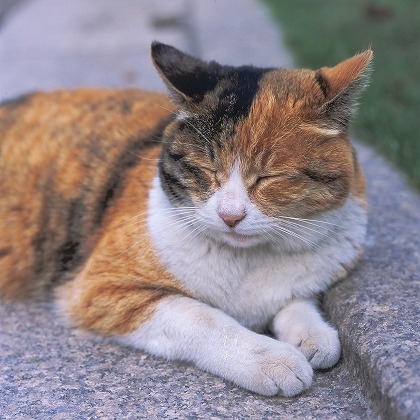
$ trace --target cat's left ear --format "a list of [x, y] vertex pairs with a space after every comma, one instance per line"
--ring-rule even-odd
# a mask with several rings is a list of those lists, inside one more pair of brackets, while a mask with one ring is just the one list
[[178, 102], [182, 104], [201, 101], [206, 93], [214, 89], [219, 81], [219, 74], [221, 67], [217, 62], [206, 62], [183, 52], [171, 46], [157, 42], [152, 42], [151, 55], [153, 63], [155, 67], [172, 94], [173, 98]]
[[372, 50], [367, 50], [346, 60], [331, 68], [325, 67], [318, 70], [315, 74], [315, 79], [323, 93], [325, 98], [321, 107], [321, 114], [326, 123], [335, 129], [342, 131], [346, 130], [349, 122], [356, 109], [357, 101], [361, 94], [368, 84], [373, 54]]

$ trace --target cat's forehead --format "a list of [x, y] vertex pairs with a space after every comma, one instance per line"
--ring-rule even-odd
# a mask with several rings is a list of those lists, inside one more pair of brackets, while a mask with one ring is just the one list
[[263, 79], [265, 74], [269, 73], [271, 69], [258, 68], [251, 66], [231, 67], [227, 65], [218, 70], [218, 80], [215, 86], [204, 95], [203, 100], [192, 105], [199, 111], [211, 112], [235, 119], [247, 116], [254, 100], [258, 95], [261, 89], [260, 83]]
[[207, 93], [201, 102], [180, 110], [177, 118], [182, 119], [187, 116], [199, 116], [200, 122], [211, 126], [211, 131], [220, 131], [224, 132], [226, 127], [232, 127], [246, 120], [256, 118], [255, 124], [259, 124], [261, 120], [276, 119], [279, 123], [282, 118], [290, 118], [292, 113], [297, 117], [302, 116], [303, 106], [312, 103], [313, 98], [320, 94], [314, 83], [313, 71], [306, 70], [285, 70], [257, 68], [249, 66], [235, 68], [227, 67], [215, 88]]
[[324, 97], [320, 88], [315, 79], [315, 72], [310, 70], [297, 70], [282, 69], [270, 71], [263, 75], [259, 82], [259, 88], [253, 99], [253, 103], [249, 111], [259, 107], [263, 115], [254, 115], [258, 118], [263, 117], [268, 118], [272, 117], [278, 120], [287, 119], [290, 123], [292, 119], [298, 119], [305, 118], [318, 108]]
[[281, 162], [292, 161], [296, 163], [298, 159], [306, 159], [319, 153], [325, 155], [331, 154], [336, 147], [336, 143], [332, 139], [347, 139], [346, 133], [323, 125], [321, 118], [321, 106], [324, 96], [318, 83], [315, 79], [315, 72], [310, 70], [273, 70], [264, 74], [259, 82], [259, 89], [254, 97], [247, 117], [237, 122], [234, 139], [234, 144], [239, 155], [245, 157], [244, 161], [251, 162], [263, 161], [268, 155], [272, 161], [277, 159]]
[[270, 117], [270, 112], [278, 112], [282, 109], [294, 113], [310, 107], [323, 99], [322, 93], [315, 79], [315, 72], [308, 70], [268, 69], [249, 67], [240, 67], [226, 72], [225, 77], [221, 79], [216, 88], [209, 97], [209, 101], [213, 103], [216, 109], [227, 114], [234, 118], [248, 117], [254, 104], [260, 104], [265, 112], [264, 118]]
[[315, 71], [303, 69], [274, 69], [265, 73], [261, 78], [259, 84], [259, 92], [269, 92], [276, 95], [278, 100], [286, 100], [292, 97], [298, 99], [309, 95], [316, 94], [319, 90], [316, 83], [315, 75]]
[[240, 123], [253, 127], [253, 132], [256, 134], [265, 132], [264, 137], [270, 134], [285, 135], [290, 131], [295, 133], [302, 127], [316, 125], [320, 117], [321, 107], [325, 99], [321, 89], [315, 78], [315, 72], [310, 70], [296, 70], [283, 69], [269, 71], [260, 78], [258, 90], [253, 98], [247, 118]]

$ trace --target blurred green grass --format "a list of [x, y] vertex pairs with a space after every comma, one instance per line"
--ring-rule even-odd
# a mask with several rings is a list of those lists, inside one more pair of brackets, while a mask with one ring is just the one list
[[331, 66], [371, 46], [375, 55], [371, 84], [361, 99], [361, 106], [353, 124], [356, 134], [363, 140], [373, 146], [405, 173], [416, 188], [420, 190], [420, 0], [377, 0], [373, 1], [357, 0], [264, 0], [271, 10], [275, 19], [280, 23], [286, 43], [294, 54], [296, 65], [312, 68]]

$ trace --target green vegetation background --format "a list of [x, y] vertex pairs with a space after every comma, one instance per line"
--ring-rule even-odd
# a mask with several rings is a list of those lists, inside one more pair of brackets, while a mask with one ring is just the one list
[[296, 65], [312, 68], [331, 66], [369, 47], [374, 50], [375, 56], [371, 84], [361, 99], [361, 107], [353, 125], [359, 137], [373, 146], [407, 174], [413, 184], [420, 190], [420, 0], [415, 0], [264, 0], [281, 26], [286, 43], [294, 54]]

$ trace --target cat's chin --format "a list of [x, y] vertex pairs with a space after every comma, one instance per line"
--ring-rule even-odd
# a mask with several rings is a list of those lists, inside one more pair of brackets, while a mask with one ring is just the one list
[[261, 244], [263, 239], [258, 235], [246, 235], [234, 232], [225, 232], [221, 234], [221, 238], [224, 242], [233, 247], [242, 248], [246, 248]]

